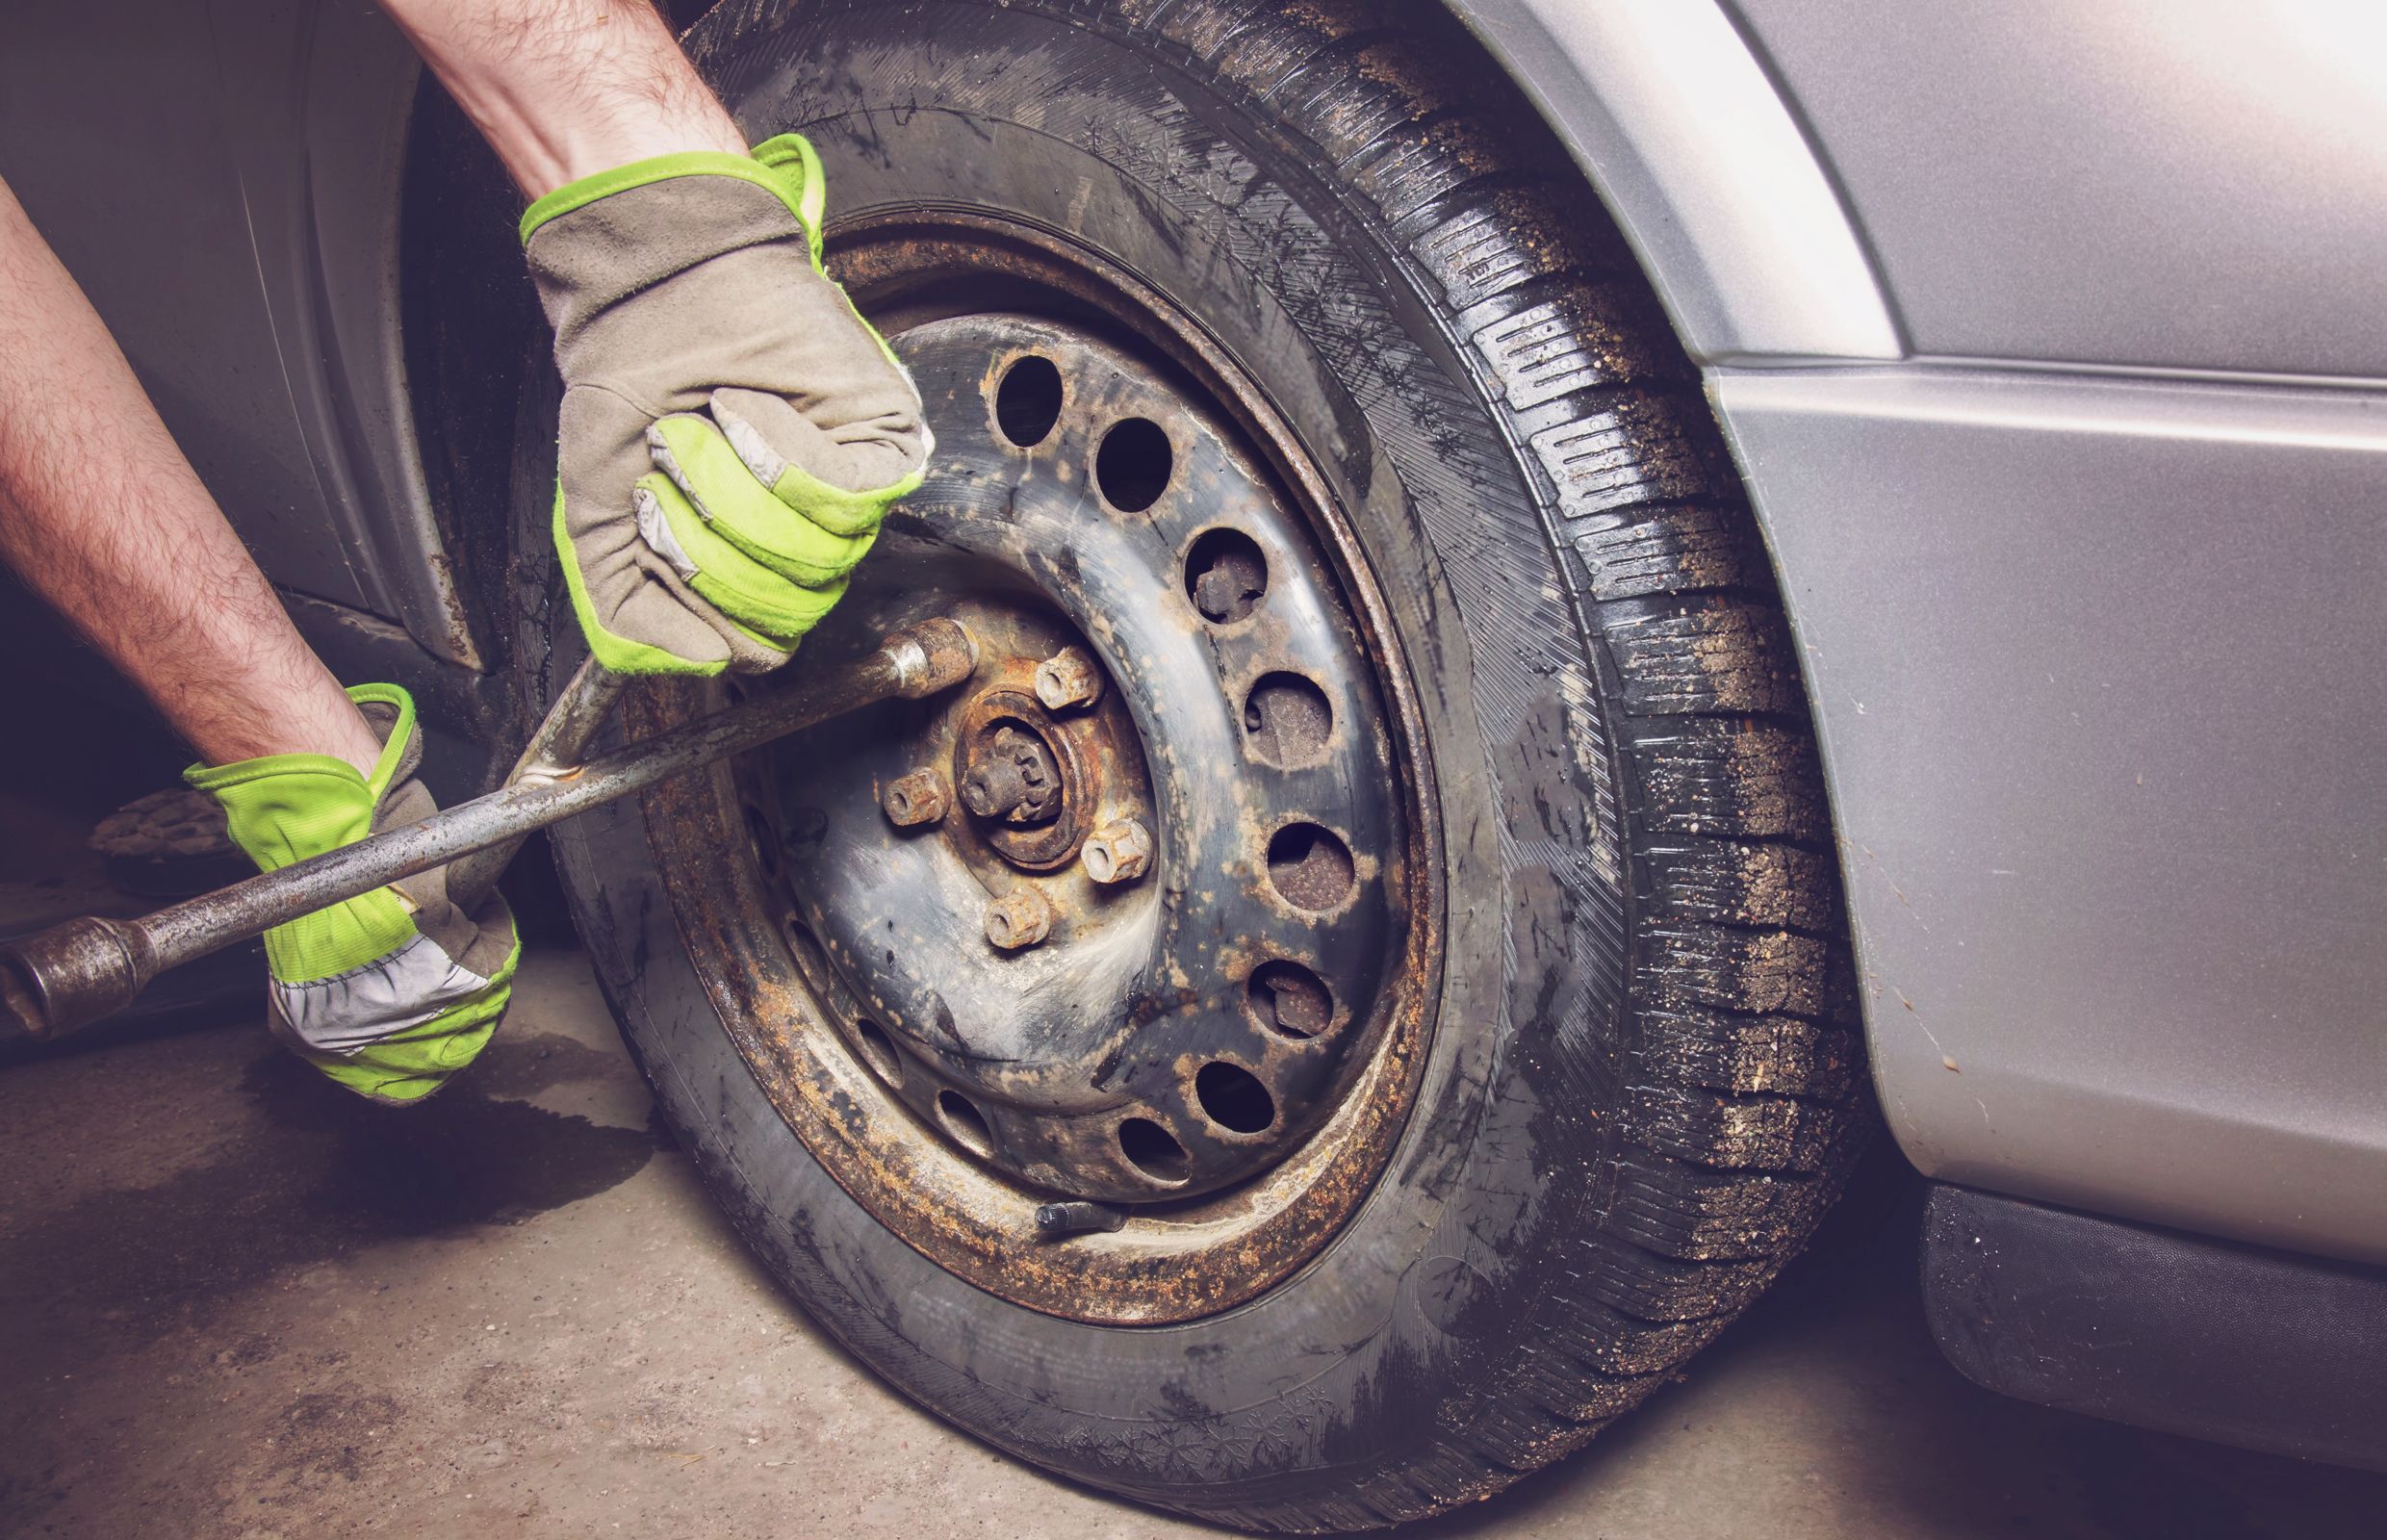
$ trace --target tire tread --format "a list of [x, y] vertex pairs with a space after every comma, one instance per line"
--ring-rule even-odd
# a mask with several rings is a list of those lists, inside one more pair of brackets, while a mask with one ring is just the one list
[[[1532, 1290], [1443, 1399], [1392, 1408], [1399, 1432], [1339, 1464], [1240, 1479], [1225, 1452], [1177, 1450], [1051, 1460], [1116, 1491], [1245, 1528], [1317, 1532], [1407, 1523], [1486, 1496], [1580, 1446], [1673, 1377], [1802, 1248], [1858, 1153], [1870, 1122], [1831, 829], [1796, 651], [1764, 548], [1699, 378], [1626, 244], [1572, 164], [1439, 0], [999, 0], [1119, 40], [1198, 85], [1327, 181], [1348, 232], [1436, 312], [1444, 345], [1493, 421], [1534, 494], [1583, 645], [1577, 686], [1595, 699], [1557, 748], [1587, 767], [1586, 801], [1623, 835], [1625, 1022], [1617, 1040], [1551, 1053], [1549, 1094], [1600, 1110], [1580, 1182], [1538, 1195], [1578, 1218], [1540, 1245]], [[1303, 293], [1295, 319], [1333, 314], [1338, 295]]]
[[[1440, 1408], [1432, 1440], [1355, 1488], [1373, 1523], [1401, 1523], [1456, 1506], [1576, 1448], [1667, 1379], [1800, 1249], [1858, 1152], [1867, 1122], [1829, 824], [1797, 661], [1762, 546], [1693, 370], [1612, 227], [1579, 217], [1585, 198], [1570, 168], [1523, 156], [1411, 8], [1331, 0], [1174, 0], [1157, 25], [1207, 65], [1218, 86], [1263, 99], [1372, 210], [1448, 308], [1486, 398], [1549, 484], [1553, 536], [1572, 560], [1579, 612], [1617, 686], [1610, 733], [1640, 778], [1630, 833], [1644, 936], [1630, 981], [1643, 1030], [1631, 1054], [1613, 1198], [1556, 1287], [1534, 1303], [1536, 1349], [1515, 1366], [1508, 1397]], [[1237, 1522], [1305, 1530], [1351, 1522], [1347, 1504], [1305, 1501], [1236, 1513]]]

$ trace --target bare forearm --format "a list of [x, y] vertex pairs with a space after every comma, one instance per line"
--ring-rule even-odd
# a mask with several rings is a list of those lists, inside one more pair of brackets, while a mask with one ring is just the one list
[[378, 746], [338, 684], [304, 646], [275, 595], [159, 420], [115, 341], [4, 185], [0, 187], [0, 555], [144, 692], [199, 754], [218, 764], [272, 753], [314, 752], [372, 764]]
[[383, 0], [384, 5], [499, 155], [523, 192], [534, 199], [574, 180], [642, 159], [688, 150], [746, 151], [741, 134], [683, 56], [665, 23], [645, 0]]

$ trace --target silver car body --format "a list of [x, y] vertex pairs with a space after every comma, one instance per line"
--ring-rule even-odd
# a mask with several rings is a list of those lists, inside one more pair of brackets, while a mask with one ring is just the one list
[[[2363, 0], [1453, 0], [1567, 143], [1653, 276], [1735, 446], [1782, 578], [1823, 743], [1880, 1097], [1900, 1147], [1926, 1174], [1991, 1191], [2337, 1258], [2387, 1263], [2387, 830], [2378, 791], [2387, 744], [2387, 310], [2376, 295], [2387, 210], [2387, 18]], [[398, 186], [418, 66], [377, 13], [295, 0], [95, 0], [22, 14], [0, 66], [0, 167], [116, 329], [178, 434], [317, 636], [357, 670], [439, 673], [468, 699], [488, 660], [454, 588], [424, 491], [403, 375]]]

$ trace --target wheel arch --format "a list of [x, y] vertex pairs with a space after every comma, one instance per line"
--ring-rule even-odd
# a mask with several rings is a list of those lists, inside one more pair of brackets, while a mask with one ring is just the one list
[[241, 197], [255, 270], [309, 482], [321, 502], [343, 563], [355, 573], [367, 608], [302, 599], [293, 607], [311, 638], [337, 655], [428, 676], [482, 673], [486, 657], [449, 561], [440, 505], [424, 483], [404, 350], [401, 190], [422, 65], [395, 24], [377, 11], [317, 5], [270, 29], [216, 27], [224, 73], [219, 112], [225, 152]]
[[1448, 0], [1448, 6], [1527, 95], [1605, 204], [1656, 290], [1687, 351], [1701, 365], [1805, 359], [1890, 360], [1906, 352], [1891, 305], [1854, 222], [1790, 101], [1721, 3], [1710, 0]]

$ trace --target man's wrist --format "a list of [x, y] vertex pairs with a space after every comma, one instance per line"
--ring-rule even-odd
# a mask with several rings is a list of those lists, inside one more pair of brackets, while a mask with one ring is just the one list
[[554, 139], [540, 135], [527, 143], [516, 141], [513, 154], [504, 154], [508, 169], [524, 192], [533, 203], [565, 187], [638, 163], [688, 152], [721, 153], [750, 159], [749, 147], [724, 114], [716, 123], [650, 123], [611, 126]]
[[667, 24], [646, 0], [521, 0], [500, 7], [483, 0], [383, 0], [386, 7], [528, 197], [536, 199], [578, 180], [641, 160], [690, 150], [743, 154], [747, 148], [737, 128], [685, 58]]

